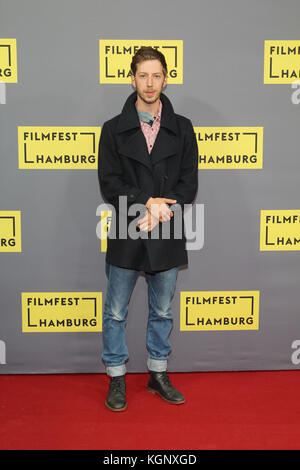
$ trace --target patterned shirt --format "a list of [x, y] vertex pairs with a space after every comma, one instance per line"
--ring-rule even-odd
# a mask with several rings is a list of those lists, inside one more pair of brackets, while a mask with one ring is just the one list
[[158, 133], [160, 128], [161, 115], [162, 109], [162, 103], [160, 99], [159, 104], [159, 109], [156, 117], [152, 124], [152, 126], [145, 122], [141, 120], [140, 119], [141, 128], [145, 137], [148, 149], [149, 155], [151, 152], [153, 147]]

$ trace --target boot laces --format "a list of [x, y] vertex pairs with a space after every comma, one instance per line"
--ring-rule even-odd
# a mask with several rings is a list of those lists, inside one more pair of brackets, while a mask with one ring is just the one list
[[111, 381], [111, 387], [112, 391], [117, 392], [122, 392], [124, 388], [124, 384], [122, 378], [118, 377], [113, 377]]
[[171, 384], [169, 376], [165, 373], [164, 375], [163, 373], [162, 380], [162, 381], [165, 385], [172, 386], [172, 384]]

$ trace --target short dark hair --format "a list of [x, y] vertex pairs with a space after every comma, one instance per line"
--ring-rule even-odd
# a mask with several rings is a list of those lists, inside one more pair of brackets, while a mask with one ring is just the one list
[[167, 73], [167, 64], [164, 56], [161, 52], [156, 49], [155, 49], [150, 46], [142, 46], [135, 54], [132, 59], [131, 66], [130, 65], [132, 75], [136, 75], [137, 68], [137, 64], [147, 60], [158, 60], [162, 63], [163, 72], [166, 77]]

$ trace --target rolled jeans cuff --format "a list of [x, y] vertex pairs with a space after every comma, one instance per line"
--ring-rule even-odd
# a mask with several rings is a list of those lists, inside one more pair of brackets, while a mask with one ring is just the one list
[[150, 371], [157, 372], [163, 372], [167, 370], [167, 360], [160, 360], [149, 358], [147, 360], [147, 366]]
[[106, 372], [108, 376], [113, 377], [125, 375], [126, 371], [126, 367], [125, 364], [120, 364], [122, 365], [114, 366], [106, 366]]

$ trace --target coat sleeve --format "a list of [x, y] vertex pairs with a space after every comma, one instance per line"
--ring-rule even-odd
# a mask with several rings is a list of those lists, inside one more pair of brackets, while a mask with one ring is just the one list
[[151, 196], [139, 188], [128, 184], [124, 179], [122, 165], [114, 141], [112, 134], [107, 123], [104, 123], [99, 140], [98, 159], [98, 176], [100, 188], [104, 198], [108, 203], [113, 205], [116, 210], [119, 211], [119, 196], [127, 196], [127, 211], [131, 204], [139, 203], [145, 205], [147, 201]]
[[176, 199], [178, 204], [183, 208], [184, 204], [191, 204], [195, 198], [198, 188], [198, 147], [196, 138], [193, 127], [192, 122], [189, 120], [185, 137], [183, 157], [182, 158], [180, 172], [180, 176], [175, 186], [162, 197]]

